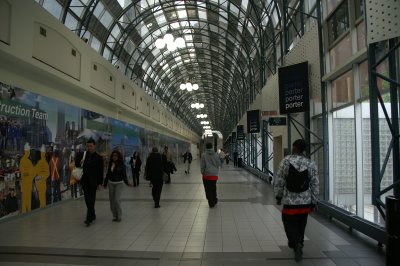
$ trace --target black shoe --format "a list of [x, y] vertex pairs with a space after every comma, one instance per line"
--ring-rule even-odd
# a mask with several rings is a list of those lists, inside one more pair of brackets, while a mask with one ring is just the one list
[[118, 221], [118, 218], [113, 218], [112, 222], [113, 221], [114, 222]]
[[295, 261], [298, 262], [302, 260], [303, 259], [302, 256], [303, 252], [302, 249], [302, 245], [299, 243], [298, 245], [297, 243], [294, 249], [295, 255]]
[[185, 174], [187, 174], [187, 171], [185, 171]]
[[158, 204], [157, 204], [153, 207], [155, 208], [159, 208], [162, 207]]
[[89, 225], [90, 227], [91, 221], [90, 220], [85, 220], [84, 222], [88, 228]]

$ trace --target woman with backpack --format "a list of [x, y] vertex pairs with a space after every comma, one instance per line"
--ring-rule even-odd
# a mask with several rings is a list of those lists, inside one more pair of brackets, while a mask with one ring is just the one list
[[278, 206], [283, 202], [282, 217], [283, 224], [288, 240], [288, 246], [294, 249], [296, 261], [301, 261], [302, 257], [304, 242], [304, 234], [307, 222], [308, 215], [313, 209], [316, 203], [319, 192], [319, 181], [317, 168], [315, 163], [304, 155], [307, 145], [303, 139], [298, 139], [293, 143], [292, 150], [292, 154], [287, 156], [281, 161], [274, 184], [274, 190]]

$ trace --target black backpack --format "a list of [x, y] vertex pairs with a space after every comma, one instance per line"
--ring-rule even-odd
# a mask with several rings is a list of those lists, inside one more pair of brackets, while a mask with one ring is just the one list
[[307, 169], [303, 171], [299, 172], [292, 164], [289, 164], [289, 169], [288, 174], [286, 178], [286, 187], [288, 191], [298, 193], [303, 192], [309, 189], [309, 180], [308, 171]]

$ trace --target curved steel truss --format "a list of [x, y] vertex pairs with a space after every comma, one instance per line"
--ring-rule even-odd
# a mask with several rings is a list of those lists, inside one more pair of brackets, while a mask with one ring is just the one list
[[[189, 108], [194, 101], [204, 103], [205, 107], [201, 112], [207, 114], [212, 128], [221, 131], [226, 138], [265, 84], [265, 68], [271, 69], [271, 57], [276, 57], [276, 44], [281, 14], [278, 0], [255, 1], [249, 0], [238, 0], [228, 1], [218, 0], [196, 1], [118, 0], [56, 0], [50, 8], [47, 1], [36, 0], [51, 12], [57, 6], [60, 12], [52, 12], [62, 22], [79, 36], [84, 39], [105, 58], [115, 65], [159, 102], [171, 111], [187, 125], [200, 135], [202, 131], [200, 124], [196, 122], [196, 116], [200, 111]], [[182, 37], [186, 40], [185, 47], [172, 52], [165, 49], [156, 49], [155, 40], [170, 32], [175, 38]], [[199, 84], [200, 89], [192, 92], [179, 90], [179, 85], [188, 81]], [[272, 59], [272, 69], [275, 69], [276, 59]], [[274, 56], [264, 56], [269, 52]]]

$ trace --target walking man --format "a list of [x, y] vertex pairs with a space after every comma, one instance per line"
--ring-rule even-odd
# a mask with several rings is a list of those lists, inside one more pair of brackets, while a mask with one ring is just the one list
[[217, 194], [216, 183], [218, 179], [219, 169], [220, 165], [220, 161], [218, 155], [213, 151], [211, 143], [206, 143], [206, 149], [205, 153], [201, 156], [201, 164], [200, 166], [207, 200], [210, 208], [212, 208], [216, 205], [218, 201]]
[[292, 154], [287, 156], [281, 161], [274, 184], [274, 190], [278, 206], [283, 202], [282, 217], [283, 224], [288, 240], [288, 246], [294, 250], [295, 254], [295, 259], [297, 262], [302, 260], [304, 241], [304, 234], [307, 222], [308, 215], [313, 209], [317, 201], [317, 197], [319, 193], [319, 182], [316, 164], [304, 155], [307, 146], [305, 140], [299, 139], [293, 143]]
[[86, 152], [85, 158], [82, 162], [83, 157], [83, 153], [79, 153], [75, 161], [76, 168], [82, 166], [83, 170], [83, 174], [80, 182], [81, 182], [84, 193], [84, 197], [87, 208], [86, 218], [84, 222], [88, 227], [96, 219], [95, 208], [96, 191], [101, 188], [103, 181], [103, 175], [104, 165], [103, 158], [96, 152], [95, 147], [95, 142], [91, 137], [86, 144], [87, 151]]

